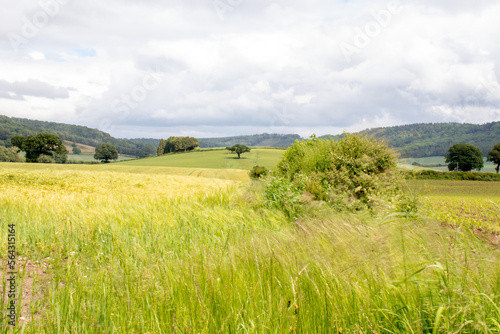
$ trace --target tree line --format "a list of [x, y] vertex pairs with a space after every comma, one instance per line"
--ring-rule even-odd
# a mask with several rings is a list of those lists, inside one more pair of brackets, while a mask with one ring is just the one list
[[124, 154], [139, 157], [145, 157], [156, 154], [156, 146], [150, 143], [136, 142], [132, 140], [124, 139], [118, 139], [105, 132], [87, 127], [53, 122], [49, 122], [9, 117], [0, 115], [0, 145], [9, 148], [11, 145], [10, 139], [15, 136], [19, 135], [24, 136], [36, 135], [40, 133], [48, 133], [56, 135], [63, 141], [77, 142], [86, 145], [97, 147], [105, 143], [115, 146], [119, 154]]
[[161, 139], [158, 145], [157, 152], [156, 152], [158, 156], [164, 155], [164, 154], [180, 152], [185, 152], [190, 151], [198, 147], [199, 147], [199, 142], [197, 138], [187, 136], [183, 137], [170, 136], [167, 140]]
[[[56, 163], [63, 164], [68, 162], [68, 152], [62, 140], [57, 135], [49, 133], [38, 133], [40, 134], [25, 136], [15, 136], [10, 139], [11, 147], [8, 149], [0, 146], [0, 161], [11, 162], [20, 162], [24, 161], [31, 163]], [[112, 144], [104, 143], [95, 149], [94, 159], [99, 160], [105, 163], [118, 159], [118, 151]], [[21, 157], [19, 154], [21, 151], [25, 153], [25, 158]]]

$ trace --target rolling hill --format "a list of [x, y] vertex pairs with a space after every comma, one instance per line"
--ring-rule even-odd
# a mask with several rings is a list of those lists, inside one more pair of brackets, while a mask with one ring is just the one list
[[[493, 148], [494, 145], [500, 142], [500, 122], [490, 122], [492, 123], [480, 124], [438, 123], [414, 124], [390, 127], [374, 128], [361, 131], [360, 134], [371, 136], [377, 139], [382, 139], [386, 141], [388, 145], [400, 153], [402, 158], [417, 158], [435, 156], [442, 156], [446, 155], [450, 146], [457, 143], [466, 143], [474, 145], [480, 148], [484, 155]], [[338, 138], [343, 136], [323, 136], [320, 138], [326, 138], [331, 137]]]
[[96, 147], [103, 143], [109, 143], [115, 146], [120, 154], [125, 154], [140, 157], [156, 154], [156, 147], [153, 145], [136, 142], [126, 139], [118, 139], [113, 137], [107, 133], [97, 129], [93, 129], [83, 126], [52, 122], [41, 121], [19, 118], [9, 117], [0, 115], [0, 146], [10, 146], [10, 138], [16, 135], [21, 135], [26, 136], [41, 133], [53, 133], [57, 135], [64, 141], [71, 142], [75, 142], [92, 147]]
[[[444, 156], [451, 145], [458, 143], [468, 143], [478, 146], [485, 155], [500, 141], [500, 121], [483, 124], [439, 123], [414, 124], [390, 127], [373, 128], [358, 132], [361, 134], [384, 140], [399, 153], [402, 158], [417, 158], [433, 156]], [[105, 132], [83, 126], [10, 117], [0, 115], [0, 146], [10, 146], [10, 138], [16, 135], [29, 135], [44, 132], [55, 133], [67, 142], [75, 142], [92, 147], [95, 147], [103, 143], [109, 143], [115, 146], [120, 154], [125, 154], [140, 157], [155, 155], [159, 139], [153, 138], [118, 139]], [[295, 140], [303, 139], [297, 134], [265, 134], [212, 138], [198, 138], [201, 148], [225, 147], [240, 144], [256, 147], [268, 147], [285, 148], [291, 146]], [[319, 138], [341, 138], [342, 135], [327, 135]], [[166, 133], [164, 138], [168, 138], [170, 134]]]

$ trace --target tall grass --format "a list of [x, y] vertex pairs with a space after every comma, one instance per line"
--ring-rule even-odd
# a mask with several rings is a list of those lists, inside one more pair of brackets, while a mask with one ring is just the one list
[[[500, 333], [500, 280], [499, 253], [465, 229], [449, 230], [423, 218], [411, 220], [393, 214], [377, 218], [369, 214], [335, 214], [320, 205], [313, 208], [308, 217], [291, 221], [280, 211], [258, 206], [259, 194], [251, 192], [244, 195], [246, 185], [227, 180], [157, 174], [142, 174], [101, 170], [49, 168], [28, 170], [0, 170], [0, 215], [3, 227], [0, 231], [0, 254], [5, 260], [7, 224], [15, 221], [18, 232], [17, 248], [21, 257], [50, 264], [49, 278], [39, 284], [45, 287], [44, 296], [37, 300], [25, 328], [17, 327], [13, 332], [36, 333], [421, 333]], [[10, 331], [3, 319], [2, 333]]]

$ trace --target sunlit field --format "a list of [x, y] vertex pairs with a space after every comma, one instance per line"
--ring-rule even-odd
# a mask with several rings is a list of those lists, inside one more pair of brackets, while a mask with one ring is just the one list
[[[399, 164], [401, 168], [413, 170], [414, 169], [418, 170], [421, 169], [430, 169], [440, 171], [448, 171], [447, 163], [445, 161], [445, 156], [430, 156], [432, 157], [416, 158], [408, 158], [400, 159]], [[492, 162], [486, 161], [486, 158], [484, 158], [484, 166], [480, 172], [495, 173], [495, 169], [496, 165]], [[417, 163], [419, 165], [413, 165], [413, 163]]]
[[425, 212], [442, 224], [454, 226], [465, 226], [485, 232], [500, 233], [500, 182], [457, 181], [443, 181], [430, 180], [426, 181], [414, 181], [414, 185], [422, 196], [421, 199]]
[[158, 166], [181, 167], [204, 168], [229, 169], [242, 169], [249, 170], [256, 165], [263, 166], [269, 169], [274, 168], [282, 156], [284, 150], [280, 149], [251, 149], [251, 152], [242, 154], [241, 159], [237, 159], [237, 155], [226, 150], [211, 150], [195, 152], [168, 154], [163, 156], [129, 161], [120, 162], [120, 165], [127, 166]]
[[7, 256], [7, 224], [16, 224], [18, 261], [23, 284], [17, 287], [23, 290], [18, 325], [13, 329], [2, 322], [3, 333], [303, 333], [500, 333], [500, 252], [464, 227], [441, 226], [432, 218], [389, 213], [381, 215], [368, 212], [339, 214], [318, 203], [310, 207], [306, 216], [288, 220], [281, 211], [266, 208], [260, 196], [260, 184], [249, 180], [247, 171], [110, 165], [78, 166], [0, 163], [0, 217], [2, 224], [0, 246], [3, 269]]

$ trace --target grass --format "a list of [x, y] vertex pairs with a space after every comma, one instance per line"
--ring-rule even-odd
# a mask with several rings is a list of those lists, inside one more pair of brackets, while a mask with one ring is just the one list
[[[25, 328], [19, 326], [12, 331], [2, 322], [1, 332], [48, 333], [426, 333], [500, 333], [500, 253], [464, 227], [452, 229], [444, 227], [425, 217], [409, 219], [395, 214], [377, 217], [367, 213], [341, 215], [318, 204], [307, 217], [289, 221], [281, 211], [268, 209], [259, 204], [258, 183], [249, 183], [247, 171], [213, 170], [211, 176], [206, 169], [128, 166], [117, 164], [82, 166], [19, 164], [0, 164], [0, 215], [3, 227], [0, 231], [0, 244], [2, 265], [7, 253], [7, 224], [16, 223], [18, 254], [35, 269], [23, 272], [26, 291], [40, 291], [24, 298], [32, 305], [23, 312]], [[31, 275], [33, 279], [29, 290], [25, 280]]]
[[[94, 153], [86, 153], [76, 154], [68, 153], [68, 158], [69, 160], [86, 161], [99, 161], [95, 159], [94, 158]], [[134, 157], [126, 155], [119, 155], [117, 162], [118, 161], [122, 161], [126, 160], [135, 159]]]
[[281, 158], [284, 151], [279, 149], [252, 149], [250, 153], [241, 154], [241, 159], [238, 159], [236, 154], [231, 154], [226, 150], [215, 150], [183, 153], [169, 154], [162, 156], [123, 162], [118, 164], [125, 166], [157, 166], [180, 167], [202, 168], [229, 169], [242, 169], [249, 170], [256, 165], [263, 166], [269, 169], [273, 168]]
[[[440, 171], [448, 171], [447, 163], [445, 163], [445, 156], [430, 156], [432, 157], [416, 158], [408, 158], [400, 159], [399, 164], [398, 164], [401, 168], [413, 170], [430, 169]], [[496, 166], [491, 162], [487, 162], [485, 157], [484, 167], [480, 172], [494, 173], [496, 172], [495, 168]], [[411, 165], [414, 163], [418, 163], [420, 166]]]

